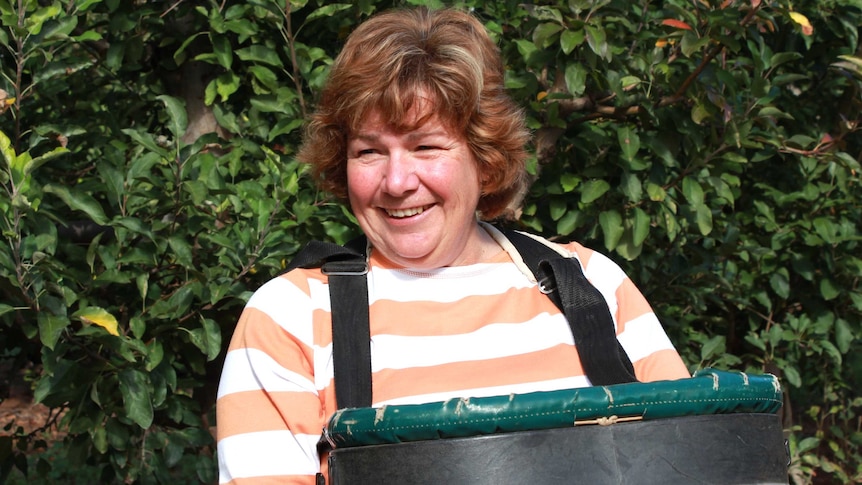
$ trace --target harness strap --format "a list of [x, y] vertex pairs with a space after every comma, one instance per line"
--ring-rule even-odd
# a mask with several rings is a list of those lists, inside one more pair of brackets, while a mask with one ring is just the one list
[[[322, 273], [328, 275], [331, 307], [335, 390], [337, 408], [370, 407], [372, 402], [370, 335], [368, 304], [366, 239], [360, 236], [344, 246], [313, 240], [293, 259], [287, 269], [320, 267]], [[633, 365], [616, 337], [614, 323], [604, 297], [586, 278], [577, 259], [563, 257], [555, 251], [530, 237], [512, 230], [503, 233], [515, 247], [539, 283], [540, 290], [547, 295], [564, 314], [572, 332], [584, 372], [593, 385], [609, 385], [636, 381]]]
[[600, 291], [587, 280], [577, 260], [563, 257], [555, 251], [525, 235], [508, 229], [504, 234], [517, 249], [539, 283], [541, 289], [563, 312], [571, 330], [584, 372], [592, 384], [599, 386], [633, 382], [637, 382], [632, 363], [616, 337], [615, 328], [608, 306]]
[[366, 239], [362, 237], [352, 240], [345, 246], [313, 240], [292, 260], [286, 271], [296, 268], [309, 268], [320, 267], [322, 273], [328, 276], [331, 309], [333, 358], [336, 401], [338, 408], [370, 407], [372, 402], [372, 380], [367, 278], [368, 267], [365, 251]]

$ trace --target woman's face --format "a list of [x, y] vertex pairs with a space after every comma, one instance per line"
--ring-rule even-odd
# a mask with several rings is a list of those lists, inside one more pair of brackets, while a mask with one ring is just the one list
[[[463, 135], [451, 132], [435, 115], [412, 131], [400, 132], [384, 123], [379, 113], [373, 111], [359, 131], [348, 138], [347, 155], [347, 178], [349, 202], [361, 227], [375, 249], [399, 266], [426, 269], [475, 263], [480, 255], [483, 230], [477, 225], [475, 213], [480, 194], [480, 178], [477, 165]], [[411, 112], [411, 117], [424, 114]]]

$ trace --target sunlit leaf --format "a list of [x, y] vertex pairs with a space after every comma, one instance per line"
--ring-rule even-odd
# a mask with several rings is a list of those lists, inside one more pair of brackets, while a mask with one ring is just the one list
[[74, 313], [72, 318], [76, 318], [86, 325], [92, 324], [103, 328], [112, 335], [118, 336], [118, 321], [112, 314], [100, 307], [86, 307]]
[[801, 29], [803, 34], [807, 36], [813, 35], [813, 27], [806, 16], [797, 12], [789, 12], [789, 16], [795, 23], [799, 25]]
[[692, 30], [691, 26], [689, 26], [686, 22], [675, 19], [665, 19], [660, 23], [663, 25], [670, 26], [679, 29], [688, 30]]

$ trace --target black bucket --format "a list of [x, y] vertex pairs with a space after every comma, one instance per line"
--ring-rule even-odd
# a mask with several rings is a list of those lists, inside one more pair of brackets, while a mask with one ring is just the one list
[[779, 417], [771, 414], [727, 414], [719, 415], [692, 416], [600, 426], [596, 425], [459, 438], [335, 449], [329, 457], [330, 481], [331, 485], [382, 484], [444, 484], [509, 485], [570, 483], [601, 484], [787, 484], [787, 455]]

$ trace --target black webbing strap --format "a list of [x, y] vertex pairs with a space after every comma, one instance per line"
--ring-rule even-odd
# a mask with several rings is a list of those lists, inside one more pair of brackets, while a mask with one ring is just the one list
[[337, 408], [370, 407], [372, 402], [372, 379], [370, 345], [370, 326], [368, 313], [367, 264], [365, 252], [365, 237], [352, 240], [345, 246], [317, 241], [310, 242], [291, 262], [286, 271], [297, 267], [306, 268], [320, 267], [322, 273], [328, 276], [331, 309], [333, 358], [336, 401]]
[[547, 246], [521, 233], [509, 230], [504, 233], [517, 250], [538, 281], [540, 287], [563, 312], [571, 329], [584, 372], [593, 385], [608, 385], [637, 381], [632, 364], [617, 338], [612, 317], [604, 297], [585, 277], [578, 261], [571, 258], [566, 258]]
[[[365, 251], [366, 238], [357, 238], [344, 246], [316, 241], [309, 243], [291, 262], [286, 271], [298, 267], [306, 268], [319, 267], [329, 279], [332, 325], [336, 401], [338, 408], [357, 407], [370, 407], [372, 400], [370, 330], [368, 313], [367, 266]], [[552, 249], [524, 234], [509, 230], [505, 234], [536, 278], [540, 287], [561, 310], [569, 323], [585, 374], [593, 385], [608, 385], [636, 381], [632, 364], [616, 337], [614, 324], [604, 297], [585, 277], [577, 260], [565, 258]]]

